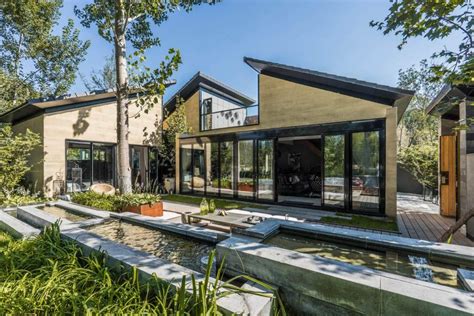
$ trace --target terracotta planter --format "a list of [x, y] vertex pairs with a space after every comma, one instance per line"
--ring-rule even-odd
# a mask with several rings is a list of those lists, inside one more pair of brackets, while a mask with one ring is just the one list
[[240, 183], [242, 184], [238, 184], [238, 190], [240, 191], [253, 192], [253, 186], [254, 185], [250, 184]]
[[126, 206], [124, 209], [125, 212], [131, 212], [139, 214], [146, 216], [158, 217], [163, 216], [163, 205], [162, 201], [152, 204], [145, 204], [138, 206]]

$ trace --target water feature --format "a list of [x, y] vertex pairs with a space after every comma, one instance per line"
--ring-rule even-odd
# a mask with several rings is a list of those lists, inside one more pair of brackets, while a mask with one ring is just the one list
[[44, 206], [38, 208], [41, 209], [41, 210], [55, 216], [68, 220], [72, 222], [77, 222], [86, 220], [91, 218], [90, 216], [82, 215], [77, 214], [56, 206]]
[[111, 240], [154, 255], [158, 257], [183, 266], [196, 271], [203, 271], [203, 265], [201, 262], [202, 257], [207, 257], [214, 246], [185, 237], [157, 230], [151, 229], [113, 219], [115, 220], [109, 220], [104, 223], [85, 228], [90, 232]]
[[292, 232], [288, 233], [283, 231], [274, 236], [267, 239], [264, 243], [286, 249], [327, 258], [365, 267], [397, 274], [428, 282], [431, 282], [452, 287], [461, 287], [457, 280], [457, 267], [433, 262], [422, 256], [391, 251], [383, 251], [368, 249], [330, 241], [320, 240], [305, 236], [296, 234]]

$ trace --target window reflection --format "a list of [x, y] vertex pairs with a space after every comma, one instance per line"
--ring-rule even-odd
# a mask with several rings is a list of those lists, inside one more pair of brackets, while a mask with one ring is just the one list
[[246, 198], [250, 199], [253, 198], [254, 186], [254, 164], [253, 155], [254, 157], [253, 140], [246, 140], [244, 141], [238, 141], [238, 180], [237, 178], [238, 185], [238, 196], [241, 198]]
[[260, 199], [273, 200], [274, 182], [273, 150], [274, 152], [273, 144], [273, 140], [258, 140], [258, 145], [258, 197]]
[[344, 135], [329, 135], [324, 137], [324, 204], [327, 206], [340, 207], [344, 207], [344, 177], [345, 145]]

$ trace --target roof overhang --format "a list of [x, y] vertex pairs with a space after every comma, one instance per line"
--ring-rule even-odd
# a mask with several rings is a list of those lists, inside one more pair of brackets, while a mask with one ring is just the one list
[[255, 100], [228, 86], [200, 72], [198, 72], [187, 82], [171, 97], [164, 103], [165, 112], [165, 116], [167, 116], [173, 112], [176, 108], [177, 97], [186, 100], [192, 96], [196, 91], [202, 88], [214, 93], [219, 94], [227, 98], [244, 106], [249, 106], [255, 103]]
[[432, 101], [427, 108], [426, 112], [432, 115], [441, 116], [446, 114], [450, 112], [459, 105], [459, 102], [466, 99], [470, 99], [474, 98], [474, 85], [453, 85], [447, 84], [442, 88], [438, 94]]
[[398, 120], [400, 120], [414, 95], [414, 91], [391, 87], [354, 79], [307, 69], [290, 66], [256, 59], [248, 57], [244, 57], [244, 62], [259, 73], [305, 85], [335, 92], [399, 108], [398, 109]]

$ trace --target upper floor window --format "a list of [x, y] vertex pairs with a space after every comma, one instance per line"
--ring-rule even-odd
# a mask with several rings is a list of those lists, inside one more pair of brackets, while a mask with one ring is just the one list
[[254, 125], [259, 123], [258, 112], [258, 105], [251, 106], [247, 106], [234, 101], [229, 100], [206, 91], [201, 91], [200, 119], [201, 129], [203, 131], [225, 128], [236, 127], [250, 125]]

